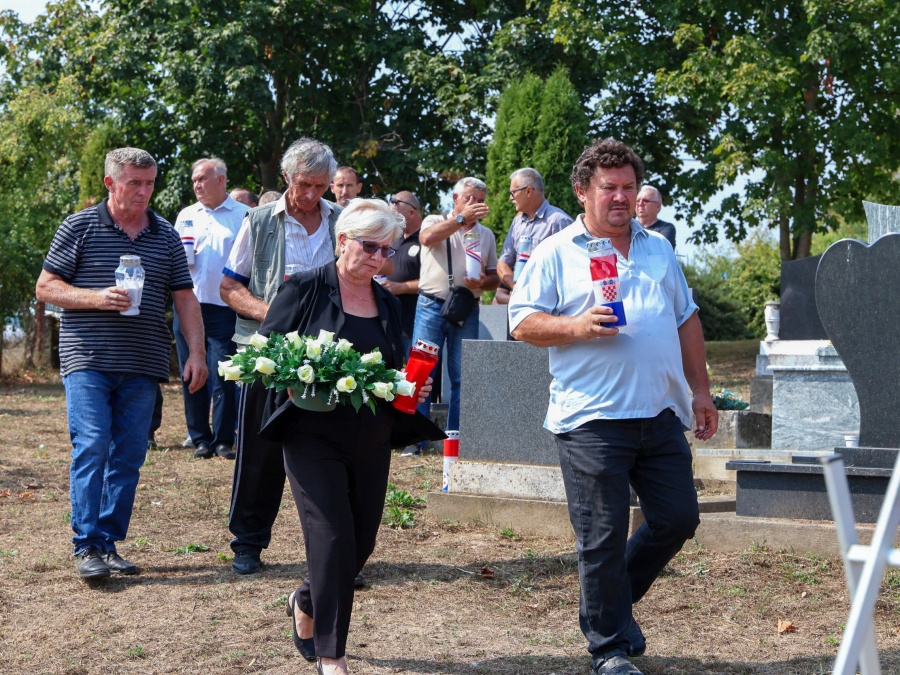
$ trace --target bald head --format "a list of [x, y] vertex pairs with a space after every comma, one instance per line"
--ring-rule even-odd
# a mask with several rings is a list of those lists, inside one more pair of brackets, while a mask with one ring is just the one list
[[390, 200], [395, 210], [403, 216], [406, 222], [405, 233], [408, 236], [418, 231], [421, 225], [422, 220], [420, 203], [415, 194], [409, 191], [402, 191], [393, 195]]

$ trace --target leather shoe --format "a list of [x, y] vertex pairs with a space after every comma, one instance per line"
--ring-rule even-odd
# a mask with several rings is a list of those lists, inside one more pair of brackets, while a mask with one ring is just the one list
[[628, 643], [626, 650], [627, 655], [631, 657], [640, 657], [646, 652], [646, 643], [645, 638], [639, 626], [632, 616], [631, 622], [624, 636]]
[[592, 663], [591, 670], [592, 675], [643, 675], [624, 654], [620, 652], [607, 654], [595, 659]]
[[232, 448], [228, 445], [224, 443], [219, 443], [214, 448], [214, 454], [224, 459], [229, 460], [235, 460], [236, 455]]
[[102, 555], [98, 549], [94, 547], [90, 547], [76, 554], [77, 561], [76, 566], [77, 571], [80, 577], [84, 579], [98, 579], [110, 577], [111, 571], [104, 561]]
[[139, 574], [140, 570], [136, 565], [124, 559], [114, 551], [108, 551], [103, 555], [103, 559], [112, 574], [131, 575]]
[[262, 564], [260, 558], [260, 550], [251, 548], [241, 548], [236, 551], [232, 564], [233, 571], [243, 575], [256, 573], [262, 571]]
[[361, 572], [357, 574], [354, 580], [354, 588], [359, 589], [365, 587], [366, 583], [365, 578]]
[[200, 443], [196, 448], [194, 452], [194, 457], [197, 458], [207, 459], [213, 457], [214, 453], [213, 449], [209, 445], [205, 443]]
[[300, 638], [296, 626], [296, 622], [294, 618], [295, 613], [301, 611], [296, 603], [297, 592], [296, 591], [289, 596], [286, 608], [287, 616], [292, 618], [292, 633], [293, 641], [297, 650], [303, 658], [310, 662], [317, 661], [314, 638]]

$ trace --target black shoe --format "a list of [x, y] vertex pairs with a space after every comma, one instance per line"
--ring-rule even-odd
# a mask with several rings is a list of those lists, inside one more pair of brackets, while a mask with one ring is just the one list
[[214, 450], [214, 454], [224, 459], [229, 460], [235, 460], [236, 455], [232, 448], [228, 445], [224, 443], [220, 443], [215, 446]]
[[75, 556], [77, 560], [76, 567], [79, 576], [84, 579], [99, 579], [109, 577], [111, 573], [110, 569], [104, 561], [103, 556], [97, 548], [91, 547], [80, 552]]
[[628, 646], [626, 650], [627, 655], [631, 657], [640, 657], [646, 652], [646, 643], [645, 638], [639, 626], [632, 616], [631, 623], [626, 631], [624, 636], [628, 642]]
[[618, 653], [612, 652], [594, 658], [591, 667], [591, 675], [643, 675], [640, 670], [636, 668], [623, 652], [619, 651]]
[[262, 571], [262, 564], [260, 558], [260, 550], [252, 548], [241, 548], [236, 551], [232, 564], [233, 571], [243, 575], [256, 573]]
[[366, 583], [365, 578], [361, 572], [356, 575], [354, 582], [354, 588], [359, 589], [365, 587]]
[[103, 559], [112, 574], [133, 575], [137, 574], [141, 571], [136, 565], [124, 559], [113, 550], [103, 554]]
[[194, 452], [194, 457], [197, 458], [207, 459], [213, 457], [215, 453], [209, 445], [205, 443], [200, 443], [196, 448]]
[[292, 622], [292, 635], [295, 647], [302, 657], [308, 661], [317, 661], [314, 638], [300, 638], [296, 628], [296, 623], [293, 617], [296, 612], [300, 611], [295, 602], [297, 594], [296, 591], [289, 596], [286, 608], [287, 616], [291, 618]]

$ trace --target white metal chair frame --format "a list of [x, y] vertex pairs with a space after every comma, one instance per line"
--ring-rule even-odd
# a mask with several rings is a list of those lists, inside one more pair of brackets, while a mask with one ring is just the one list
[[849, 487], [841, 455], [835, 455], [821, 458], [829, 501], [836, 525], [839, 546], [844, 565], [851, 603], [851, 609], [834, 666], [833, 675], [854, 675], [858, 663], [862, 675], [881, 675], [873, 622], [873, 613], [886, 565], [900, 568], [900, 550], [892, 547], [900, 522], [900, 452], [898, 456], [893, 470], [870, 544], [866, 546], [859, 544]]

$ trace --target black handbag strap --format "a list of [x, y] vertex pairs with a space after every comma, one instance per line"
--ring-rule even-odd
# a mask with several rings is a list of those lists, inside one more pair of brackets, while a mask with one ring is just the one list
[[446, 239], [446, 244], [448, 263], [448, 275], [449, 283], [448, 292], [452, 293], [454, 286], [454, 277], [452, 271], [452, 262], [451, 249], [450, 238], [454, 235], [452, 235]]

